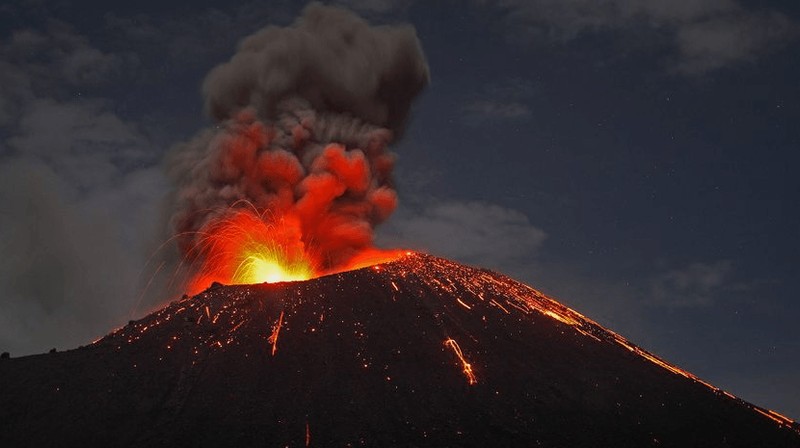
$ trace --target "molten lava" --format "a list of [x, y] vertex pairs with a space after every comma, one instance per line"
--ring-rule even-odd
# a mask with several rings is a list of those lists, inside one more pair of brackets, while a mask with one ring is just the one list
[[399, 250], [384, 250], [370, 247], [353, 254], [346, 263], [327, 269], [325, 261], [314, 248], [313, 243], [308, 244], [304, 241], [301, 223], [290, 214], [277, 217], [258, 212], [253, 208], [232, 209], [221, 218], [206, 226], [200, 233], [199, 244], [192, 249], [193, 258], [198, 261], [199, 266], [189, 283], [188, 294], [197, 294], [215, 282], [226, 284], [251, 284], [306, 280], [324, 275], [366, 267], [395, 260], [410, 252]]
[[304, 280], [316, 276], [313, 264], [305, 252], [304, 246], [291, 222], [281, 222], [269, 223], [264, 215], [249, 209], [232, 210], [223, 218], [209, 225], [203, 230], [198, 247], [194, 248], [197, 257], [202, 261], [189, 286], [189, 293], [194, 294], [204, 289], [214, 282], [229, 284], [247, 284], [269, 282]]

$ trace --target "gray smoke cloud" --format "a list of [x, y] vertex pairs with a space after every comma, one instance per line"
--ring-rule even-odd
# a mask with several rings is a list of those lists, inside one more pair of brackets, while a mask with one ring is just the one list
[[203, 262], [202, 234], [219, 218], [240, 207], [253, 207], [266, 216], [289, 220], [299, 228], [298, 243], [314, 256], [318, 268], [329, 269], [347, 261], [359, 251], [372, 246], [373, 229], [393, 212], [397, 202], [391, 176], [395, 158], [387, 146], [404, 131], [412, 100], [429, 81], [428, 67], [412, 26], [372, 26], [348, 10], [313, 3], [304, 9], [301, 16], [289, 27], [269, 26], [242, 40], [234, 57], [210, 71], [202, 85], [207, 110], [217, 125], [198, 134], [195, 138], [176, 147], [168, 159], [168, 172], [176, 186], [171, 209], [171, 223], [183, 260], [196, 265]]
[[279, 114], [278, 106], [284, 99], [303, 99], [316, 111], [348, 114], [374, 125], [388, 128], [397, 134], [403, 131], [411, 102], [428, 82], [428, 69], [413, 27], [408, 25], [392, 26], [373, 26], [347, 10], [314, 3], [308, 6], [291, 27], [269, 26], [244, 39], [230, 61], [215, 68], [208, 75], [203, 86], [207, 110], [214, 119], [221, 121], [234, 117], [242, 108], [253, 107], [264, 119], [275, 119]]

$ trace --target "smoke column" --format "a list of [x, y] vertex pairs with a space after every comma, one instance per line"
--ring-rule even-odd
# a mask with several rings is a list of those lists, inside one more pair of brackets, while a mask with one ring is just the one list
[[[305, 257], [314, 272], [323, 273], [343, 268], [361, 253], [372, 249], [373, 229], [390, 216], [398, 204], [391, 177], [394, 158], [387, 146], [403, 132], [412, 100], [429, 81], [428, 67], [412, 26], [372, 26], [349, 11], [314, 3], [305, 8], [299, 18], [289, 27], [268, 26], [242, 40], [234, 57], [210, 71], [202, 84], [206, 109], [216, 124], [173, 150], [168, 161], [168, 172], [176, 187], [171, 203], [171, 224], [183, 262], [195, 271], [221, 270], [226, 263], [242, 263], [232, 258], [215, 236], [248, 233], [254, 216], [265, 225], [257, 232], [271, 241], [272, 248], [290, 259]], [[215, 276], [205, 272], [205, 283]]]

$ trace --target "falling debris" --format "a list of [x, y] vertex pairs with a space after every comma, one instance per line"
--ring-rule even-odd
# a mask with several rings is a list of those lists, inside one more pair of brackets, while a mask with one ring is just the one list
[[279, 335], [283, 322], [284, 315], [284, 311], [281, 311], [280, 315], [277, 322], [273, 327], [272, 332], [268, 339], [268, 341], [272, 347], [271, 351], [271, 355], [274, 356], [277, 350], [277, 344]]
[[458, 357], [463, 367], [463, 371], [470, 385], [477, 384], [477, 380], [472, 370], [471, 364], [467, 362], [463, 355], [460, 347], [456, 341], [449, 337], [444, 343], [444, 345], [450, 347]]

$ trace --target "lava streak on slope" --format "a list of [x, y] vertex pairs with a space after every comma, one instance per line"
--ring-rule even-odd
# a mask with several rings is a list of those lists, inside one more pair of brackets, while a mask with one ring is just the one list
[[671, 365], [529, 287], [495, 273], [420, 254], [412, 254], [389, 263], [298, 282], [213, 287], [130, 324], [86, 348], [0, 362], [0, 443], [4, 446], [143, 446], [335, 446], [606, 446], [625, 447], [662, 446], [797, 447], [800, 441], [797, 425], [789, 419], [736, 398]]
[[461, 363], [463, 367], [463, 372], [467, 378], [468, 384], [472, 385], [477, 384], [477, 380], [472, 370], [471, 364], [466, 361], [460, 347], [456, 341], [451, 338], [445, 339], [444, 345], [450, 347], [456, 355]]

